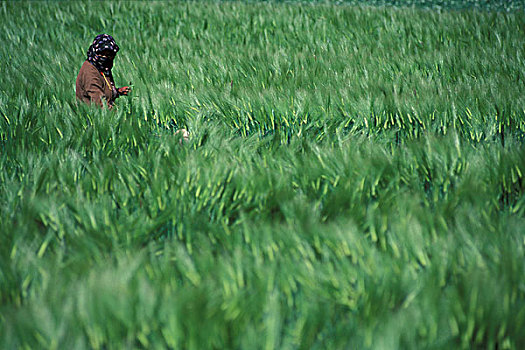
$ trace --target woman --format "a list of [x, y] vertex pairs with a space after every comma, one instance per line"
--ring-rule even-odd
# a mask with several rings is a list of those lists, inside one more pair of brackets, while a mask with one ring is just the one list
[[131, 89], [127, 86], [123, 87], [117, 89], [111, 71], [115, 55], [120, 50], [112, 36], [105, 34], [97, 35], [87, 52], [87, 58], [80, 70], [76, 82], [76, 97], [80, 100], [89, 104], [94, 103], [103, 108], [103, 100], [111, 110], [114, 103], [115, 99], [122, 95], [128, 95]]
[[[105, 34], [96, 36], [87, 53], [87, 59], [83, 64], [77, 77], [76, 84], [76, 97], [80, 100], [89, 104], [94, 103], [102, 107], [104, 100], [110, 110], [113, 106], [115, 99], [122, 95], [126, 95], [130, 92], [131, 88], [127, 86], [116, 89], [111, 70], [113, 66], [114, 59], [119, 48], [112, 36]], [[180, 138], [180, 142], [184, 141], [188, 141], [189, 133], [184, 129], [180, 129], [174, 133]]]

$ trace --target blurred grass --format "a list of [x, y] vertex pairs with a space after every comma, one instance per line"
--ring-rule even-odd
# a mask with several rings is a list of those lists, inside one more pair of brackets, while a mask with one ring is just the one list
[[[524, 348], [525, 342], [524, 228], [525, 118], [524, 15], [521, 2], [406, 2], [337, 4], [281, 3], [53, 2], [2, 3], [0, 117], [0, 347], [4, 348], [314, 348]], [[103, 31], [112, 34], [121, 48], [113, 71], [118, 85], [134, 84], [130, 98], [118, 100], [114, 113], [75, 103], [74, 80], [92, 38]], [[186, 127], [191, 134], [189, 143], [180, 145], [172, 127]]]

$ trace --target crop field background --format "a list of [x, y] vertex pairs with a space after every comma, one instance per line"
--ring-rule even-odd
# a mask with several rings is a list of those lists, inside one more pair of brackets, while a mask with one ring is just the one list
[[[109, 349], [132, 348], [213, 349], [525, 349], [525, 5], [518, 1], [357, 1], [342, 3], [1, 2], [0, 11], [0, 349]], [[113, 71], [118, 86], [133, 84], [132, 95], [118, 99], [113, 112], [75, 102], [75, 79], [92, 39], [101, 32], [113, 35], [120, 48]], [[174, 131], [182, 126], [190, 131], [189, 141], [183, 144]]]

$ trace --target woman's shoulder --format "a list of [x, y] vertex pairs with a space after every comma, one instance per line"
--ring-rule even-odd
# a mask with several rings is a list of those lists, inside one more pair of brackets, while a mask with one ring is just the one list
[[86, 59], [81, 67], [80, 71], [88, 73], [93, 73], [100, 74], [94, 65], [87, 60]]
[[86, 59], [80, 69], [79, 74], [80, 75], [91, 78], [101, 79], [101, 76], [98, 70], [87, 60]]

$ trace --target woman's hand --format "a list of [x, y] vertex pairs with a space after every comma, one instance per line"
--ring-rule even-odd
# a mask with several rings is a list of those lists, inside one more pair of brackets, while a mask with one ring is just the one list
[[128, 95], [131, 90], [132, 89], [128, 86], [123, 87], [119, 88], [118, 87], [118, 91], [119, 95]]

